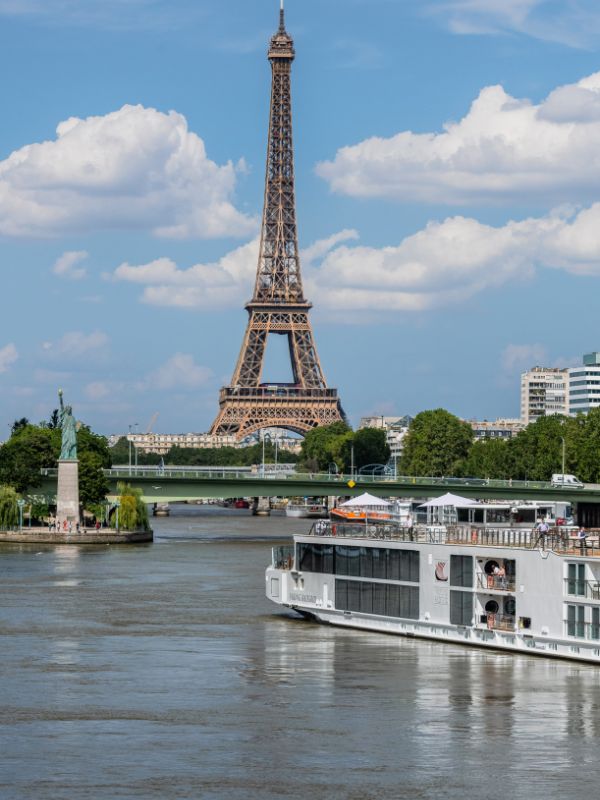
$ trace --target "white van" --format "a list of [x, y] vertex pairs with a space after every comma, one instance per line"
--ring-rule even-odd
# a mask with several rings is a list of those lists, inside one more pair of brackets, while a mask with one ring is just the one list
[[576, 476], [569, 474], [553, 474], [552, 477], [551, 482], [553, 486], [556, 486], [572, 488], [584, 488], [584, 484], [576, 478]]

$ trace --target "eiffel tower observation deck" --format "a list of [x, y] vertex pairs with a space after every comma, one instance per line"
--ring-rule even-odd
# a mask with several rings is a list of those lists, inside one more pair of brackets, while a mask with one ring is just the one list
[[[268, 56], [272, 69], [272, 82], [264, 206], [258, 267], [253, 298], [246, 306], [250, 319], [230, 386], [221, 389], [219, 413], [211, 429], [213, 435], [234, 434], [239, 440], [264, 428], [279, 427], [302, 434], [320, 425], [327, 425], [345, 418], [336, 389], [328, 388], [320, 363], [309, 318], [310, 303], [304, 297], [301, 274], [296, 218], [291, 91], [291, 69], [295, 56], [294, 42], [286, 30], [283, 0], [281, 0], [279, 28], [271, 39]], [[270, 335], [287, 336], [293, 379], [292, 383], [262, 383], [262, 377], [267, 343]]]

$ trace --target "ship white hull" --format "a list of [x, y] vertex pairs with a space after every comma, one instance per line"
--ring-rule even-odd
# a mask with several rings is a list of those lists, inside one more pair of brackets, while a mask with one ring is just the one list
[[413, 638], [441, 641], [446, 643], [513, 652], [516, 653], [582, 661], [600, 664], [600, 655], [594, 655], [595, 647], [578, 645], [579, 653], [573, 653], [573, 641], [550, 640], [546, 637], [516, 633], [509, 634], [485, 629], [459, 629], [454, 626], [435, 625], [414, 621], [391, 620], [387, 618], [367, 617], [354, 612], [325, 611], [301, 606], [289, 606], [294, 610], [323, 624]]

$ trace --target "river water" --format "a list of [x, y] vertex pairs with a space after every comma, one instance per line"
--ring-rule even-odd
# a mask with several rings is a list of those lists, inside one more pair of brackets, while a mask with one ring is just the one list
[[596, 668], [331, 628], [306, 622], [274, 606], [264, 598], [264, 572], [271, 546], [306, 528], [306, 522], [275, 516], [265, 519], [213, 507], [176, 508], [171, 518], [155, 521], [156, 543], [144, 546], [85, 548], [0, 545], [0, 797], [4, 800], [164, 798], [304, 799], [446, 798], [463, 799], [598, 797], [600, 781], [600, 673]]

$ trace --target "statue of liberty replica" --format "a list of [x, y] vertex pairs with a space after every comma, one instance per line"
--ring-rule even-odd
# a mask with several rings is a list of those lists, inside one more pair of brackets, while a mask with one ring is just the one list
[[61, 441], [61, 451], [58, 463], [57, 519], [60, 525], [71, 522], [74, 526], [79, 520], [79, 490], [77, 448], [77, 430], [79, 426], [73, 415], [72, 406], [64, 404], [62, 388], [59, 392], [60, 410], [59, 418], [62, 436]]

